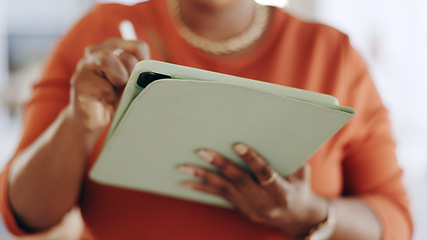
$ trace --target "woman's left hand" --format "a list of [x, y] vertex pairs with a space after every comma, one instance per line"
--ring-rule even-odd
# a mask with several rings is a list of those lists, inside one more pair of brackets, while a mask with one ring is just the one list
[[221, 174], [196, 165], [186, 164], [178, 168], [181, 172], [201, 178], [204, 181], [198, 182], [193, 181], [184, 183], [183, 186], [211, 194], [217, 195], [222, 197], [228, 201], [243, 214], [251, 220], [258, 223], [276, 228], [291, 237], [302, 238], [308, 234], [310, 228], [326, 220], [327, 212], [327, 199], [313, 193], [310, 181], [310, 168], [307, 164], [290, 176], [286, 178], [279, 176], [263, 158], [253, 150], [245, 144], [239, 143], [234, 146], [234, 150], [249, 167], [257, 179], [255, 179], [246, 171], [221, 155], [211, 150], [201, 150], [197, 153], [200, 157], [220, 170]]

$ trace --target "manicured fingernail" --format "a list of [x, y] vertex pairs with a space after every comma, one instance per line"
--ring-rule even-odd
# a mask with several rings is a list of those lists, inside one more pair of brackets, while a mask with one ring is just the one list
[[193, 175], [194, 177], [195, 173], [195, 169], [185, 166], [180, 166], [178, 169], [180, 172], [188, 175]]
[[249, 149], [248, 148], [248, 147], [243, 144], [239, 143], [235, 145], [234, 148], [237, 153], [241, 155], [243, 155], [247, 153]]
[[273, 218], [277, 218], [282, 214], [282, 210], [279, 208], [275, 208], [271, 210], [267, 213], [269, 217]]
[[194, 189], [192, 185], [190, 183], [184, 182], [186, 183], [182, 183], [181, 186], [182, 187], [189, 189]]
[[214, 160], [215, 159], [213, 155], [207, 151], [205, 150], [201, 150], [197, 152], [197, 155], [207, 162], [210, 163], [212, 163]]

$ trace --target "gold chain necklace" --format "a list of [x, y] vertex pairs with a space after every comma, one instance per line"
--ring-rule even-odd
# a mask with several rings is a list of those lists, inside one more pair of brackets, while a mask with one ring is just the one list
[[239, 35], [223, 41], [215, 41], [207, 39], [195, 33], [186, 26], [184, 24], [181, 18], [181, 14], [178, 0], [169, 0], [169, 8], [173, 18], [175, 19], [178, 32], [185, 40], [195, 47], [207, 52], [217, 55], [228, 54], [233, 52], [237, 52], [250, 46], [261, 37], [266, 28], [268, 22], [269, 12], [268, 7], [256, 4], [255, 16], [251, 26], [246, 31]]

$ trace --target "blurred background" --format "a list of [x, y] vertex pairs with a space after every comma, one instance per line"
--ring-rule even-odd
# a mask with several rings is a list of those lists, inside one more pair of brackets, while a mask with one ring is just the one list
[[[268, 0], [259, 0], [260, 3], [277, 5], [304, 19], [328, 24], [349, 35], [353, 44], [363, 56], [368, 64], [377, 86], [390, 113], [394, 130], [394, 135], [398, 145], [397, 152], [400, 164], [404, 171], [404, 180], [411, 198], [411, 208], [415, 224], [414, 240], [423, 240], [427, 239], [427, 160], [427, 110], [425, 106], [427, 101], [427, 0]], [[0, 0], [0, 169], [2, 169], [14, 152], [21, 133], [22, 107], [31, 95], [32, 84], [37, 81], [47, 55], [58, 40], [72, 25], [80, 17], [96, 2], [119, 2], [127, 4], [138, 2], [137, 0], [41, 0], [37, 1], [25, 0]], [[80, 226], [76, 214], [68, 219], [72, 226], [71, 231], [77, 231]], [[0, 239], [13, 239], [7, 232], [0, 220]]]

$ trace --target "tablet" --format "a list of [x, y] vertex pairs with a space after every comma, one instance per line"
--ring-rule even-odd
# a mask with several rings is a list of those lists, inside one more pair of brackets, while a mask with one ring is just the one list
[[166, 63], [149, 60], [138, 63], [132, 73], [123, 95], [102, 150], [90, 173], [90, 178], [102, 184], [142, 191], [214, 205], [228, 207], [228, 203], [222, 198], [193, 190], [182, 188], [179, 184], [192, 178], [177, 171], [180, 165], [187, 163], [200, 165], [215, 170], [196, 155], [197, 150], [206, 148], [214, 150], [247, 169], [244, 163], [233, 151], [233, 145], [238, 142], [243, 142], [252, 147], [265, 158], [280, 175], [288, 176], [301, 167], [314, 152], [348, 122], [356, 114], [351, 108], [340, 106], [334, 97], [326, 95], [248, 79]]

